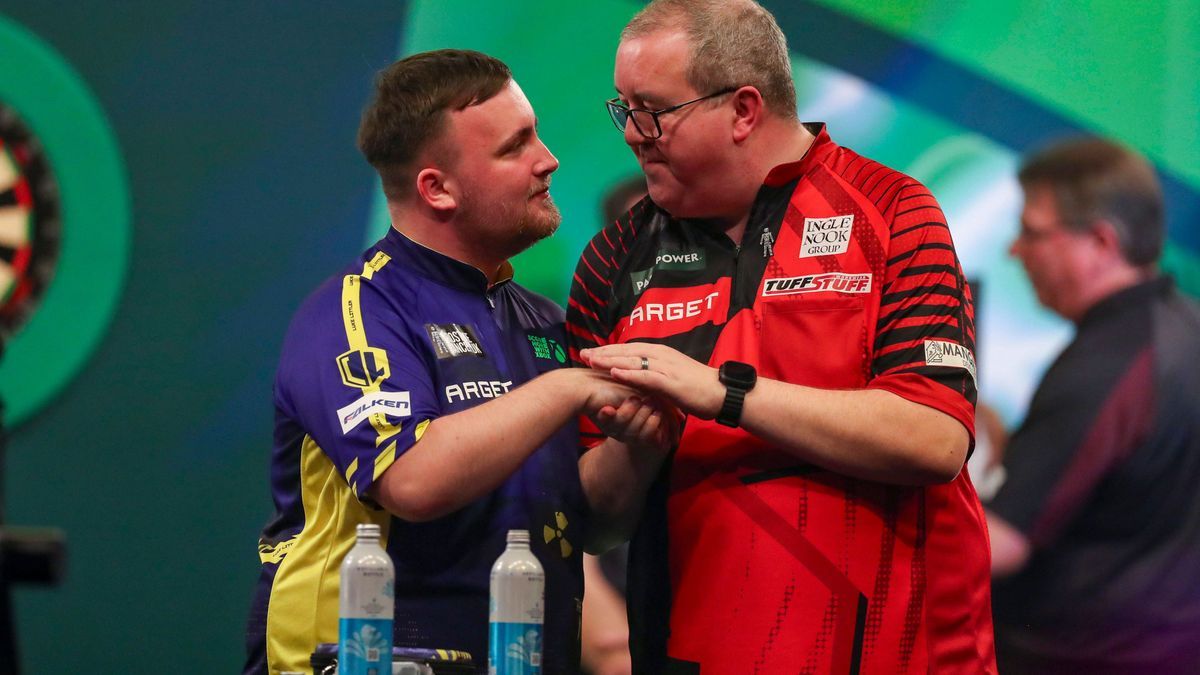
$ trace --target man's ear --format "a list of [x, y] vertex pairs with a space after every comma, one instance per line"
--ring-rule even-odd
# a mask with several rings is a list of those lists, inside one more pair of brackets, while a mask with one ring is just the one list
[[734, 112], [733, 140], [739, 143], [745, 140], [750, 134], [762, 121], [766, 105], [761, 93], [754, 86], [744, 86], [732, 93], [732, 104]]
[[457, 201], [454, 195], [453, 179], [445, 172], [437, 168], [427, 167], [418, 172], [416, 179], [418, 198], [436, 211], [450, 212], [457, 208]]
[[1091, 238], [1103, 251], [1112, 256], [1119, 258], [1124, 258], [1121, 238], [1117, 228], [1109, 219], [1101, 218], [1095, 221], [1090, 228]]

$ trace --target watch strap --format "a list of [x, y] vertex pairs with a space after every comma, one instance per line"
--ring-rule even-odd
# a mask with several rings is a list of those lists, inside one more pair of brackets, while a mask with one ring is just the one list
[[726, 385], [726, 395], [721, 409], [714, 420], [718, 423], [730, 427], [738, 428], [742, 413], [745, 397], [748, 392], [738, 387]]

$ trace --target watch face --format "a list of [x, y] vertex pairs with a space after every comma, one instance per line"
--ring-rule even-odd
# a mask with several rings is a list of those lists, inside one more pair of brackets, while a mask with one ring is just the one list
[[0, 102], [0, 338], [15, 333], [32, 312], [53, 275], [58, 257], [60, 229], [58, 191], [51, 172], [37, 140], [12, 110]]
[[757, 376], [756, 369], [751, 365], [735, 361], [727, 361], [720, 368], [720, 378], [723, 383], [727, 385], [737, 386], [744, 389], [749, 389], [753, 387], [756, 382]]

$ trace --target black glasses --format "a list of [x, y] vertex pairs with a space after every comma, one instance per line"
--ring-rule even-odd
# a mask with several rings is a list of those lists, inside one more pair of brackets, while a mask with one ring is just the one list
[[620, 131], [624, 132], [630, 118], [640, 134], [649, 139], [657, 139], [663, 134], [658, 116], [676, 111], [687, 106], [709, 99], [736, 91], [740, 87], [729, 87], [714, 93], [679, 104], [658, 110], [653, 110], [638, 108], [630, 108], [616, 98], [606, 101], [606, 106], [614, 124]]

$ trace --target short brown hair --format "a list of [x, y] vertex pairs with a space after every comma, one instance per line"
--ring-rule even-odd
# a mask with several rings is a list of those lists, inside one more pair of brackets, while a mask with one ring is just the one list
[[1098, 219], [1108, 220], [1116, 229], [1123, 255], [1128, 262], [1137, 266], [1147, 266], [1157, 261], [1163, 250], [1165, 235], [1163, 193], [1153, 166], [1141, 155], [1111, 141], [1095, 137], [1082, 137], [1053, 144], [1028, 158], [1021, 167], [1018, 177], [1023, 189], [1040, 186], [1051, 189], [1065, 227], [1079, 231], [1086, 230]]
[[374, 96], [363, 112], [357, 136], [358, 147], [368, 161], [380, 174], [385, 192], [390, 197], [398, 193], [414, 172], [413, 163], [425, 148], [442, 134], [445, 127], [447, 110], [460, 110], [485, 102], [497, 94], [512, 78], [510, 68], [498, 59], [476, 51], [445, 49], [414, 54], [396, 62], [381, 71], [376, 77]]
[[681, 29], [687, 36], [691, 46], [691, 52], [685, 73], [688, 83], [702, 95], [730, 87], [753, 86], [761, 93], [770, 110], [785, 118], [796, 119], [796, 96], [786, 38], [771, 13], [756, 2], [745, 0], [654, 0], [633, 17], [622, 32], [621, 40], [640, 37], [665, 29]]

